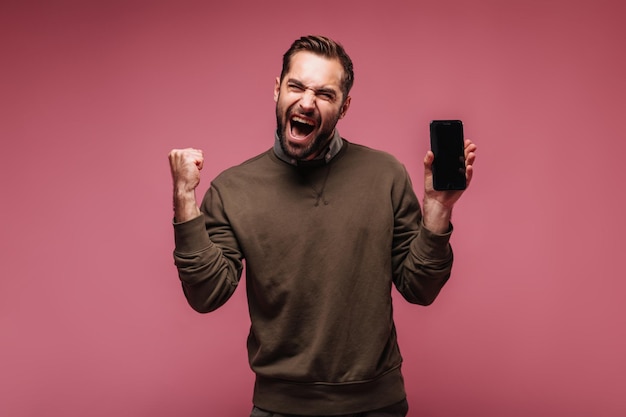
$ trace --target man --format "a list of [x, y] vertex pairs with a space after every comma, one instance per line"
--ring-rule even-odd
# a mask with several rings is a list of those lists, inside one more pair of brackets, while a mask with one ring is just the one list
[[[337, 122], [347, 114], [351, 100], [349, 93], [354, 79], [351, 60], [340, 45], [325, 37], [307, 36], [294, 42], [284, 56], [282, 72], [275, 85], [277, 127], [274, 148], [220, 174], [212, 183], [199, 208], [194, 197], [203, 163], [202, 151], [193, 149], [173, 150], [169, 156], [174, 186], [175, 261], [187, 300], [198, 312], [209, 312], [221, 306], [234, 293], [246, 261], [247, 292], [251, 324], [248, 342], [249, 362], [256, 376], [251, 416], [405, 416], [408, 409], [393, 318], [391, 292], [392, 283], [409, 302], [425, 305], [431, 304], [450, 275], [452, 263], [450, 216], [461, 191], [443, 192], [433, 190], [431, 168], [434, 157], [429, 151], [424, 159], [425, 187], [422, 213], [406, 170], [393, 156], [344, 140], [336, 129]], [[466, 177], [470, 183], [476, 146], [469, 140], [465, 141]]]

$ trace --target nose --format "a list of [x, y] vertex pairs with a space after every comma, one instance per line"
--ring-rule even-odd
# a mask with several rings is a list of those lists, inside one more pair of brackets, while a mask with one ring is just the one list
[[301, 107], [303, 111], [310, 111], [314, 109], [315, 105], [315, 94], [312, 90], [308, 89], [302, 93], [302, 95], [300, 101], [300, 107]]

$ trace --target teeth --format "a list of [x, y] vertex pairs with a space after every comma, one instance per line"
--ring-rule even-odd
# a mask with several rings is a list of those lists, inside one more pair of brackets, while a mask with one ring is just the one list
[[293, 120], [300, 123], [306, 124], [312, 126], [315, 124], [309, 120], [301, 118], [297, 116], [295, 116], [291, 119]]

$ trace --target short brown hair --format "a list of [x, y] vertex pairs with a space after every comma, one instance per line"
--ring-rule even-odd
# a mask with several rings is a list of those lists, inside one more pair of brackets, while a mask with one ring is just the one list
[[293, 42], [291, 46], [283, 56], [283, 61], [280, 79], [281, 83], [284, 77], [290, 69], [291, 59], [297, 52], [306, 51], [331, 59], [338, 59], [343, 67], [344, 73], [342, 84], [342, 91], [344, 95], [344, 100], [348, 95], [352, 87], [354, 80], [353, 64], [351, 59], [345, 51], [342, 45], [329, 38], [322, 36], [308, 35], [310, 36], [304, 36]]

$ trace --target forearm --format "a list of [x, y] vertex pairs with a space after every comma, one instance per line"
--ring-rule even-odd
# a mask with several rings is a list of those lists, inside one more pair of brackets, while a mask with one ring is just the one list
[[176, 188], [175, 187], [173, 195], [173, 206], [175, 223], [182, 223], [193, 219], [197, 217], [201, 214], [196, 201], [195, 190], [187, 191]]
[[452, 230], [449, 223], [445, 233], [439, 234], [431, 232], [422, 223], [420, 231], [410, 243], [409, 250], [396, 277], [396, 286], [405, 299], [413, 304], [428, 305], [433, 302], [449, 278], [451, 273], [453, 258], [452, 250], [449, 244], [449, 240]]
[[176, 263], [185, 296], [190, 306], [195, 310], [201, 313], [213, 311], [223, 305], [233, 294], [239, 281], [240, 272], [223, 258], [219, 250], [214, 246], [208, 248], [201, 252], [193, 254], [176, 254]]
[[199, 312], [207, 312], [212, 311], [224, 304], [230, 297], [234, 291], [241, 275], [242, 265], [236, 252], [223, 250], [210, 240], [204, 224], [204, 215], [187, 222], [174, 224], [175, 236], [175, 244], [174, 259], [185, 295], [192, 308]]

